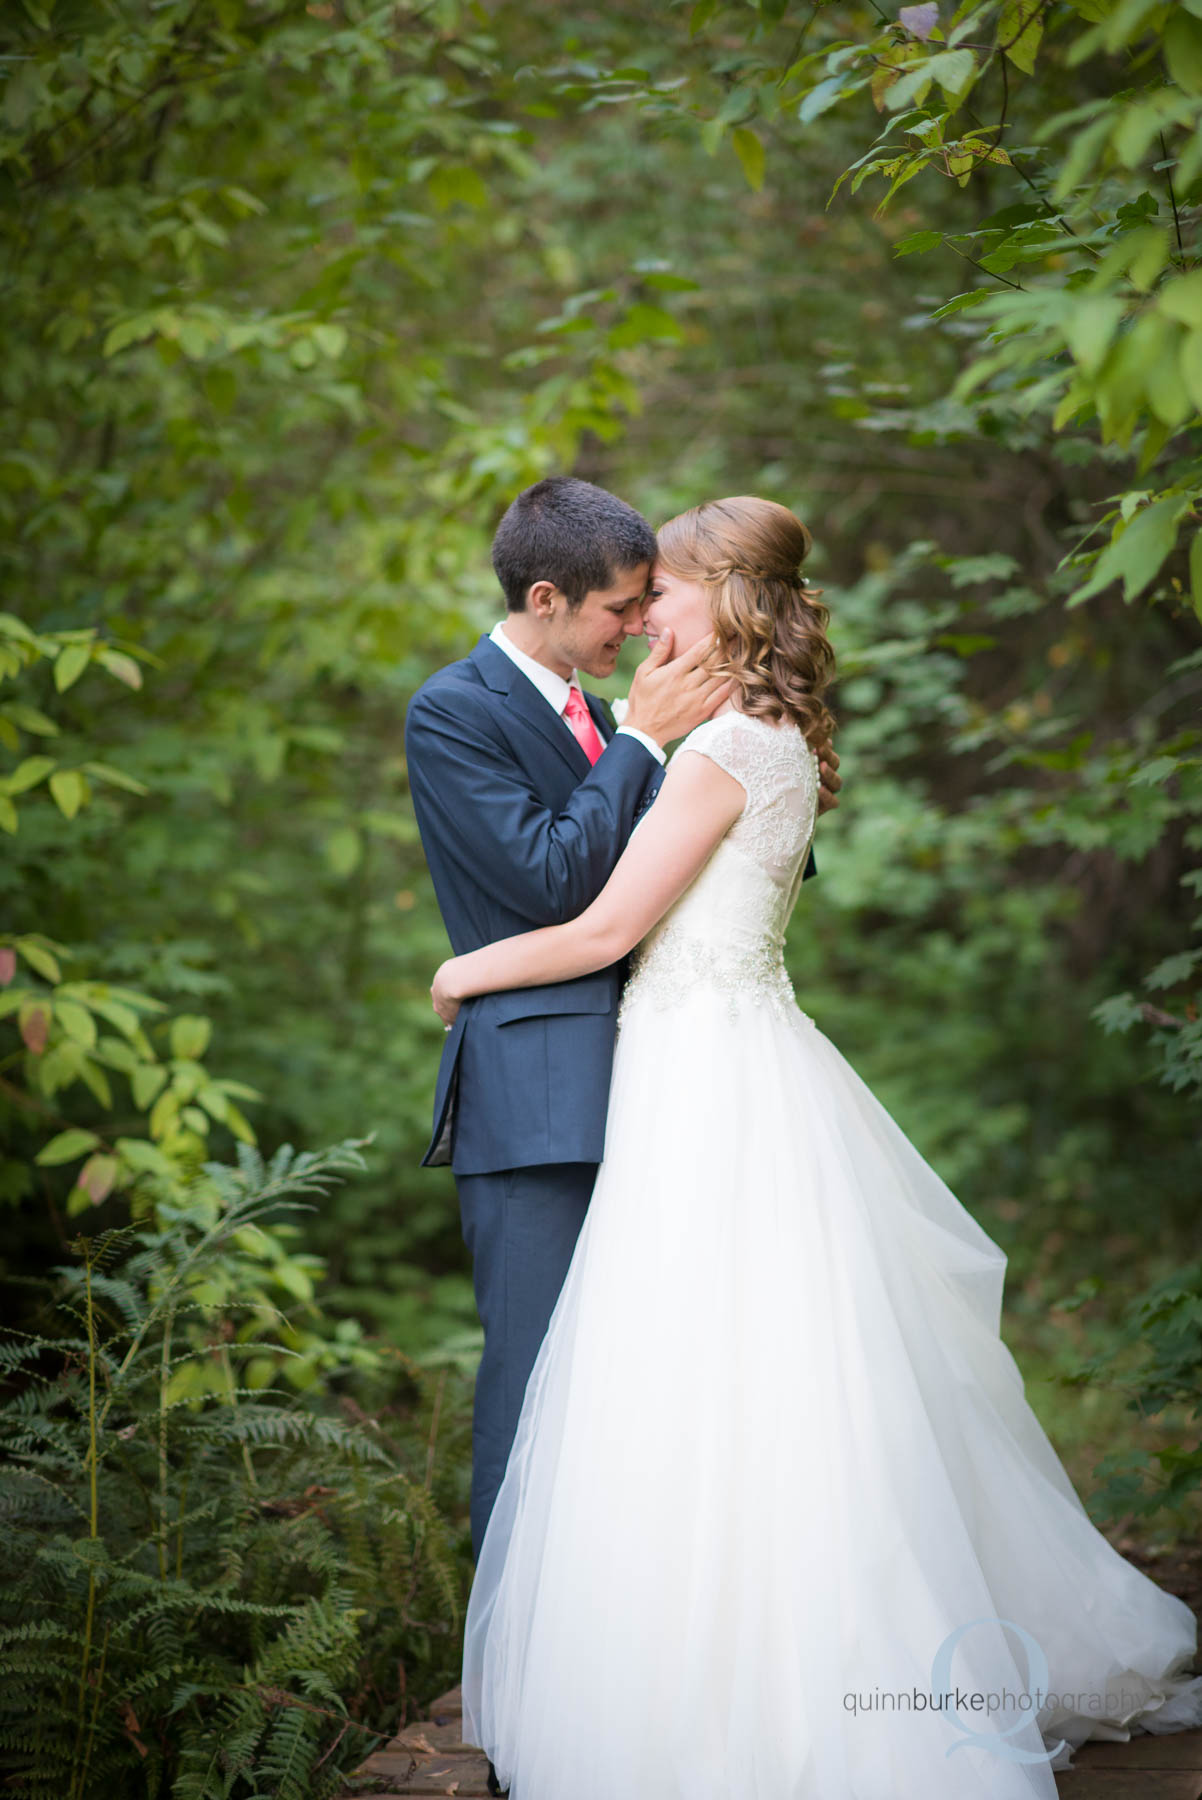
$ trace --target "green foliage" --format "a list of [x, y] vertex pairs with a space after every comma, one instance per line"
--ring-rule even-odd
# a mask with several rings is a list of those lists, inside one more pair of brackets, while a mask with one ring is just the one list
[[36, 1329], [0, 1341], [5, 1393], [0, 1407], [3, 1598], [0, 1608], [0, 1746], [12, 1791], [59, 1798], [162, 1792], [198, 1800], [272, 1793], [284, 1800], [323, 1800], [395, 1719], [400, 1694], [364, 1713], [399, 1664], [417, 1683], [452, 1672], [464, 1580], [438, 1506], [447, 1478], [433, 1479], [438, 1422], [402, 1439], [333, 1385], [317, 1404], [252, 1379], [252, 1364], [266, 1350], [289, 1357], [287, 1324], [249, 1273], [243, 1246], [304, 1194], [326, 1195], [332, 1178], [363, 1166], [358, 1140], [317, 1154], [280, 1150], [268, 1164], [241, 1146], [236, 1169], [208, 1163], [204, 1179], [158, 1228], [126, 1226], [72, 1241], [73, 1261], [55, 1270]]
[[[701, 131], [710, 152], [735, 122], [757, 117], [773, 131], [781, 161], [805, 156], [806, 128], [851, 101], [885, 115], [883, 131], [836, 179], [831, 197], [876, 178], [887, 183], [875, 215], [883, 219], [901, 188], [925, 174], [983, 194], [974, 218], [907, 233], [894, 246], [899, 256], [953, 252], [972, 270], [973, 286], [930, 311], [929, 323], [947, 322], [970, 352], [937, 399], [906, 412], [856, 407], [861, 425], [952, 442], [976, 435], [1017, 451], [1072, 428], [1064, 448], [1081, 461], [1132, 458], [1131, 485], [1110, 497], [1092, 528], [1078, 533], [1042, 583], [1042, 603], [1076, 608], [1120, 584], [1125, 604], [1140, 598], [1170, 615], [1162, 679], [1184, 699], [1196, 691], [1194, 614], [1202, 620], [1202, 261], [1196, 225], [1202, 193], [1202, 83], [1196, 79], [1202, 22], [1190, 9], [1163, 5], [1108, 8], [1027, 0], [965, 0], [945, 20], [934, 6], [902, 7], [896, 19], [856, 4], [797, 7], [800, 35], [779, 10], [762, 17], [735, 55], [729, 35], [678, 96], [682, 113], [710, 114]], [[1177, 705], [1157, 738], [1140, 731], [1096, 747], [1054, 800], [1042, 796], [1035, 837], [1079, 843], [1084, 786], [1124, 804], [1104, 807], [1113, 827], [1094, 836], [1123, 856], [1146, 855], [1183, 827], [1188, 850], [1202, 846], [1202, 804], [1195, 709]], [[1100, 1014], [1110, 1029], [1152, 1023], [1164, 1079], [1177, 1088], [1202, 1082], [1199, 958], [1189, 949], [1145, 981], [1154, 988], [1174, 969], [1177, 1004]], [[1046, 772], [1066, 753], [1047, 719], [1025, 757]], [[1158, 828], [1135, 840], [1124, 834], [1131, 812], [1158, 812]], [[1135, 802], [1130, 791], [1149, 781], [1163, 789], [1159, 809]], [[731, 84], [727, 100], [715, 105], [706, 78]], [[1182, 922], [1192, 935], [1202, 922], [1197, 913]], [[948, 210], [936, 194], [927, 215]]]
[[[1147, 1518], [1196, 1494], [1202, 1483], [1202, 1447], [1195, 1441], [1202, 1414], [1202, 1262], [1196, 1261], [1159, 1282], [1127, 1307], [1119, 1331], [1103, 1352], [1076, 1362], [1071, 1378], [1077, 1383], [1117, 1385], [1130, 1409], [1144, 1419], [1174, 1407], [1182, 1410], [1186, 1443], [1172, 1442], [1153, 1455], [1137, 1447], [1119, 1450], [1104, 1458], [1097, 1472], [1102, 1481], [1091, 1500], [1097, 1515], [1112, 1519], [1133, 1515]], [[1088, 1288], [1060, 1304], [1084, 1304], [1093, 1297]]]

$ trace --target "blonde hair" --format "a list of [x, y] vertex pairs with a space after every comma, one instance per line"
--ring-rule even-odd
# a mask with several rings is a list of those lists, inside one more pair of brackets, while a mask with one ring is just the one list
[[705, 586], [719, 645], [709, 667], [735, 681], [734, 703], [741, 712], [773, 719], [785, 718], [798, 725], [813, 748], [834, 733], [835, 718], [821, 699], [834, 674], [835, 656], [826, 634], [830, 610], [818, 600], [822, 590], [807, 587], [799, 567], [813, 544], [809, 530], [786, 506], [753, 496], [737, 496], [701, 504], [668, 520], [657, 533], [657, 560], [672, 573]]

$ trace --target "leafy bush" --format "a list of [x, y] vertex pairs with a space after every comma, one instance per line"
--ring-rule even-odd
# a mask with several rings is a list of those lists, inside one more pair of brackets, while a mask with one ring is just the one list
[[171, 1793], [174, 1800], [234, 1800], [269, 1791], [281, 1800], [322, 1800], [405, 1711], [407, 1685], [427, 1695], [454, 1678], [466, 1567], [439, 1503], [458, 1505], [456, 1409], [445, 1370], [436, 1390], [401, 1356], [391, 1376], [400, 1394], [373, 1416], [356, 1398], [346, 1359], [313, 1395], [264, 1384], [264, 1364], [300, 1356], [261, 1282], [257, 1243], [305, 1193], [324, 1193], [332, 1177], [363, 1166], [360, 1138], [298, 1156], [286, 1145], [265, 1165], [254, 1149], [240, 1144], [236, 1168], [210, 1163], [177, 1199], [159, 1198], [158, 1219], [74, 1240], [74, 1261], [54, 1271], [36, 1332], [7, 1333], [1, 1345], [0, 1441], [7, 1457], [0, 1475], [0, 1739], [12, 1791], [53, 1800]]

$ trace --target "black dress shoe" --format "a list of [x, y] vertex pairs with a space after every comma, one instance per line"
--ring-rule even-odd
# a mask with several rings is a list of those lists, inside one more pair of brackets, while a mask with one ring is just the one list
[[508, 1790], [500, 1787], [494, 1766], [490, 1760], [488, 1764], [487, 1786], [489, 1794], [495, 1796], [500, 1796], [508, 1793]]

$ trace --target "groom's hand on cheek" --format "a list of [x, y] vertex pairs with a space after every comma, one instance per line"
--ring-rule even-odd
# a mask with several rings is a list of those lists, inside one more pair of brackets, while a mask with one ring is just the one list
[[628, 710], [622, 723], [646, 734], [662, 746], [685, 735], [708, 717], [730, 696], [734, 684], [726, 678], [713, 675], [700, 665], [715, 645], [713, 636], [700, 640], [672, 662], [674, 633], [667, 627], [637, 671], [630, 692]]

